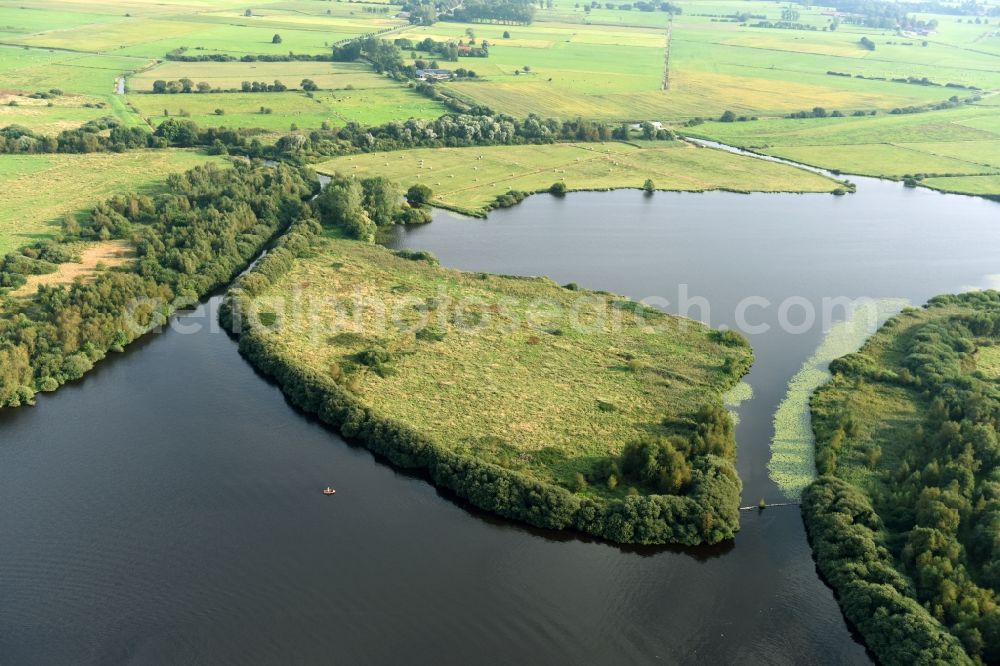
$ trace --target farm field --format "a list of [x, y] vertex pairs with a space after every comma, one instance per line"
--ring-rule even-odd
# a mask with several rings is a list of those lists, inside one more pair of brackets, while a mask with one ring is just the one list
[[129, 78], [129, 90], [133, 92], [149, 92], [156, 80], [177, 80], [187, 77], [196, 83], [205, 82], [216, 88], [228, 89], [233, 88], [239, 89], [243, 81], [261, 81], [271, 84], [276, 78], [291, 88], [298, 88], [301, 81], [307, 78], [312, 80], [323, 89], [366, 88], [398, 87], [398, 83], [374, 73], [368, 65], [360, 63], [305, 62], [190, 62], [166, 61], [157, 66]]
[[321, 173], [355, 174], [361, 176], [384, 175], [406, 186], [421, 183], [431, 187], [437, 204], [480, 214], [499, 195], [511, 190], [534, 192], [547, 190], [555, 181], [563, 181], [569, 190], [640, 188], [649, 177], [658, 189], [692, 191], [719, 189], [746, 191], [830, 192], [841, 185], [837, 182], [804, 170], [715, 150], [698, 148], [685, 143], [651, 144], [644, 148], [622, 143], [532, 145], [410, 150], [388, 153], [346, 156], [318, 163], [315, 167]]
[[[778, 3], [691, 3], [672, 21], [667, 82], [663, 86], [669, 16], [665, 13], [595, 9], [587, 13], [564, 2], [536, 12], [536, 22], [529, 26], [497, 26], [442, 23], [403, 31], [405, 37], [462, 38], [467, 29], [492, 43], [489, 59], [463, 59], [463, 65], [473, 69], [487, 80], [454, 82], [450, 88], [468, 98], [518, 116], [543, 107], [558, 117], [581, 116], [605, 120], [651, 120], [672, 121], [721, 115], [726, 109], [745, 115], [781, 115], [818, 106], [845, 111], [895, 108], [942, 101], [957, 92], [942, 85], [952, 83], [988, 89], [1000, 87], [996, 55], [969, 48], [970, 43], [979, 44], [991, 29], [968, 30], [951, 20], [943, 20], [939, 33], [924, 46], [846, 24], [835, 31], [751, 28], [720, 19], [744, 11], [778, 20], [783, 6]], [[828, 28], [831, 19], [821, 8], [801, 9], [802, 23]], [[888, 80], [908, 77], [927, 78], [941, 86], [915, 85]], [[862, 35], [876, 36], [877, 51], [868, 51], [857, 44]], [[503, 30], [510, 31], [510, 39], [502, 39]], [[850, 76], [833, 76], [830, 70]]]
[[[677, 123], [696, 117], [713, 118], [729, 109], [739, 115], [769, 117], [819, 107], [847, 112], [932, 104], [968, 90], [893, 82], [887, 79], [911, 77], [990, 90], [1000, 87], [996, 30], [941, 17], [938, 31], [923, 45], [886, 32], [844, 24], [830, 31], [831, 17], [823, 7], [799, 8], [800, 22], [817, 30], [767, 29], [732, 20], [739, 13], [778, 20], [784, 5], [772, 2], [682, 2], [683, 14], [599, 8], [587, 12], [567, 0], [537, 10], [534, 24], [517, 26], [439, 22], [430, 26], [410, 26], [393, 17], [399, 6], [388, 6], [386, 14], [367, 14], [362, 3], [332, 3], [307, 0], [268, 3], [250, 9], [230, 2], [108, 3], [67, 0], [55, 3], [59, 19], [46, 23], [47, 6], [37, 1], [26, 4], [0, 0], [0, 41], [37, 47], [26, 50], [11, 49], [12, 59], [0, 65], [9, 92], [55, 87], [84, 95], [77, 109], [42, 107], [6, 112], [5, 118], [44, 131], [63, 129], [101, 115], [84, 104], [102, 100], [117, 117], [134, 125], [140, 118], [127, 104], [112, 104], [114, 78], [129, 71], [128, 88], [136, 93], [150, 90], [153, 80], [187, 78], [219, 87], [235, 87], [245, 80], [280, 80], [291, 87], [310, 77], [326, 90], [388, 88], [394, 84], [371, 73], [363, 63], [348, 66], [329, 63], [155, 63], [170, 50], [186, 46], [192, 54], [248, 54], [325, 53], [334, 42], [374, 31], [394, 29], [393, 38], [463, 39], [469, 31], [492, 44], [489, 58], [461, 58], [460, 65], [476, 71], [479, 79], [446, 84], [460, 97], [518, 117], [533, 113], [566, 118], [579, 116], [606, 121], [656, 120]], [[154, 102], [134, 94], [127, 98], [149, 122], [184, 111], [201, 124], [255, 126], [277, 131], [351, 121], [373, 122], [438, 115], [441, 106], [396, 92], [321, 96], [310, 102], [293, 96], [274, 101], [214, 99]], [[942, 154], [924, 158], [935, 174], [953, 164]], [[873, 38], [878, 48], [871, 52], [857, 44], [862, 34]], [[868, 161], [845, 154], [844, 165]], [[903, 158], [884, 156], [878, 168]], [[261, 105], [272, 108], [272, 118], [259, 113]], [[279, 45], [270, 40], [276, 32], [283, 38]], [[968, 175], [968, 168], [947, 172]]]
[[[5, 0], [0, 6], [0, 34], [4, 42], [35, 47], [101, 53], [114, 53], [160, 59], [166, 52], [182, 46], [197, 47], [210, 51], [263, 54], [314, 53], [324, 52], [329, 44], [363, 34], [403, 25], [402, 21], [390, 18], [395, 12], [384, 15], [363, 13], [360, 2], [347, 9], [332, 9], [332, 3], [266, 3], [255, 8], [251, 16], [243, 15], [247, 7], [224, 2], [161, 4], [151, 7], [147, 3], [135, 2], [108, 4], [86, 2], [54, 3], [50, 7], [40, 3], [14, 3]], [[59, 7], [75, 7], [53, 21], [46, 21], [46, 17]], [[271, 43], [276, 30], [282, 34], [282, 43]], [[309, 5], [312, 11], [306, 13], [295, 5]]]
[[1000, 173], [991, 175], [944, 177], [933, 177], [922, 180], [921, 185], [947, 192], [994, 197], [1000, 196]]
[[0, 126], [16, 124], [26, 127], [40, 134], [56, 134], [60, 131], [77, 127], [87, 122], [111, 114], [115, 110], [103, 105], [98, 105], [81, 96], [69, 96], [46, 100], [33, 99], [22, 95], [0, 94]]
[[[0, 125], [19, 124], [48, 133], [54, 133], [77, 126], [95, 118], [111, 115], [129, 125], [142, 122], [114, 93], [115, 79], [124, 73], [146, 65], [144, 59], [78, 53], [74, 52], [16, 48], [0, 45], [0, 121]], [[49, 100], [29, 99], [28, 95], [38, 92], [47, 92], [54, 89], [64, 93]]]
[[[643, 433], [670, 433], [662, 418], [696, 413], [703, 405], [721, 405], [721, 393], [737, 381], [723, 369], [731, 356], [737, 367], [749, 361], [748, 347], [720, 345], [706, 326], [647, 310], [645, 323], [626, 315], [620, 325], [601, 318], [621, 297], [562, 288], [546, 278], [515, 278], [461, 272], [399, 257], [384, 248], [355, 241], [326, 238], [273, 285], [256, 296], [257, 317], [272, 323], [264, 334], [273, 352], [314, 372], [341, 380], [370, 408], [412, 428], [451, 451], [529, 475], [534, 480], [568, 486], [576, 473], [589, 474], [596, 463], [620, 452], [625, 443]], [[610, 488], [601, 483], [579, 492], [596, 497], [625, 496], [626, 487]], [[302, 303], [324, 303], [319, 311], [271, 310], [277, 303], [291, 303], [291, 297]], [[386, 359], [377, 369], [356, 360], [374, 348]], [[367, 305], [344, 314], [361, 289]], [[397, 313], [389, 326], [379, 318], [379, 311]], [[547, 304], [544, 313], [532, 309], [542, 300]]]
[[[115, 79], [126, 74], [130, 89], [147, 91], [156, 79], [190, 78], [220, 87], [238, 87], [243, 80], [280, 80], [295, 88], [304, 77], [327, 89], [384, 87], [388, 84], [364, 65], [303, 62], [279, 63], [202, 63], [158, 62], [171, 50], [187, 46], [193, 53], [260, 54], [280, 55], [328, 53], [332, 43], [404, 24], [393, 17], [399, 7], [388, 6], [389, 14], [365, 14], [362, 3], [298, 2], [272, 2], [253, 8], [251, 16], [243, 16], [247, 7], [223, 0], [182, 1], [151, 4], [135, 0], [118, 3], [78, 0], [19, 2], [0, 0], [0, 104], [17, 103], [1, 109], [0, 124], [20, 124], [43, 133], [55, 133], [110, 114], [129, 125], [144, 123], [137, 113], [115, 91]], [[305, 127], [319, 127], [323, 120], [342, 123], [358, 114], [350, 110], [340, 116], [326, 108], [299, 104], [284, 117], [257, 124], [257, 118], [244, 118], [242, 108], [227, 122], [286, 131], [294, 121]], [[380, 106], [373, 93], [351, 101], [355, 106], [380, 108], [382, 119], [440, 116], [442, 107], [433, 101], [401, 96], [398, 91]], [[26, 99], [28, 94], [57, 88], [67, 94], [51, 106]], [[209, 117], [219, 105], [215, 105], [197, 119], [207, 125], [228, 124]], [[281, 33], [281, 43], [272, 43], [273, 35]], [[148, 116], [150, 105], [139, 101]], [[220, 108], [241, 106], [239, 101]], [[162, 117], [163, 107], [154, 112]]]
[[[185, 116], [205, 127], [225, 126], [262, 128], [278, 132], [288, 132], [293, 124], [302, 129], [318, 129], [326, 122], [336, 126], [352, 121], [368, 124], [379, 124], [393, 119], [436, 118], [447, 112], [443, 104], [420, 95], [398, 84], [393, 84], [389, 87], [315, 92], [311, 97], [302, 92], [262, 93], [219, 93], [167, 95], [139, 94], [129, 96], [130, 103], [152, 124], [158, 124], [168, 117]], [[222, 110], [224, 114], [215, 113], [217, 109]], [[261, 108], [270, 110], [263, 114]]]
[[[994, 107], [977, 104], [926, 113], [836, 118], [778, 119], [730, 123], [706, 123], [687, 130], [689, 134], [841, 172], [895, 178], [917, 174], [940, 177], [927, 179], [943, 189], [974, 194], [999, 194], [1000, 190], [991, 191], [996, 180], [991, 175], [1000, 174], [1000, 119]], [[949, 179], [947, 188], [943, 176], [966, 176], [983, 177]]]
[[37, 240], [51, 237], [59, 232], [61, 220], [67, 214], [80, 215], [95, 203], [113, 194], [128, 191], [152, 193], [168, 174], [186, 170], [211, 158], [190, 151], [173, 150], [169, 151], [135, 151], [119, 154], [114, 153], [29, 155], [0, 155], [0, 186], [4, 194], [4, 204], [0, 213], [0, 256]]

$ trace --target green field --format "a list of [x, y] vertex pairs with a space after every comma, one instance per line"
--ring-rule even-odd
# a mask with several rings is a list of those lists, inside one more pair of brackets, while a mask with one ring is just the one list
[[[405, 120], [411, 118], [434, 119], [448, 111], [442, 104], [422, 96], [404, 87], [395, 84], [390, 87], [315, 92], [312, 96], [299, 92], [265, 93], [222, 93], [159, 95], [129, 95], [129, 101], [149, 123], [158, 124], [168, 117], [185, 116], [202, 126], [255, 127], [286, 133], [293, 124], [303, 129], [315, 129], [326, 123], [339, 127], [350, 121], [379, 124], [393, 120]], [[268, 113], [261, 113], [262, 107], [269, 109]], [[225, 112], [223, 116], [215, 112], [219, 109]]]
[[922, 185], [947, 192], [952, 192], [973, 195], [984, 195], [996, 197], [1000, 194], [1000, 174], [993, 175], [929, 178], [921, 181]]
[[[325, 121], [337, 124], [359, 119], [362, 109], [372, 109], [372, 122], [413, 117], [436, 117], [445, 111], [441, 105], [409, 93], [400, 86], [375, 75], [366, 65], [301, 62], [277, 63], [199, 63], [161, 62], [167, 52], [185, 46], [193, 53], [260, 54], [327, 54], [332, 43], [405, 24], [393, 17], [399, 6], [390, 6], [388, 15], [364, 14], [365, 3], [336, 3], [311, 0], [266, 3], [252, 8], [252, 16], [244, 16], [246, 6], [225, 0], [182, 0], [152, 4], [138, 0], [111, 3], [98, 0], [66, 0], [17, 2], [0, 0], [0, 104], [18, 103], [0, 110], [0, 124], [17, 123], [43, 133], [56, 133], [105, 115], [113, 115], [129, 125], [142, 124], [142, 116], [161, 116], [165, 107], [175, 112], [184, 107], [201, 124], [257, 127], [285, 131], [294, 123], [304, 128], [317, 128]], [[309, 77], [324, 89], [356, 89], [348, 100], [274, 102], [274, 117], [264, 119], [248, 114], [246, 101], [159, 103], [133, 95], [128, 99], [138, 112], [115, 93], [115, 80], [125, 74], [130, 90], [148, 91], [154, 80], [188, 78], [221, 87], [238, 87], [243, 80], [283, 81], [290, 87], [298, 87], [301, 80]], [[25, 99], [27, 94], [56, 88], [67, 94], [50, 106]], [[225, 122], [213, 115], [216, 107], [234, 112]], [[283, 38], [280, 44], [271, 43], [276, 32]]]
[[406, 186], [419, 182], [433, 188], [435, 204], [480, 213], [499, 195], [511, 190], [534, 192], [546, 190], [556, 181], [564, 182], [569, 190], [583, 190], [642, 187], [646, 179], [652, 179], [658, 189], [688, 191], [723, 189], [745, 192], [754, 191], [829, 192], [840, 186], [837, 182], [804, 170], [711, 149], [697, 148], [685, 143], [648, 143], [642, 148], [623, 143], [593, 143], [408, 150], [390, 153], [347, 156], [325, 161], [314, 166], [319, 172], [361, 176], [384, 175]]
[[186, 170], [211, 158], [189, 151], [173, 150], [169, 151], [137, 151], [120, 154], [106, 153], [81, 155], [67, 154], [43, 155], [0, 155], [0, 185], [4, 193], [4, 204], [0, 213], [0, 256], [37, 240], [51, 237], [59, 232], [61, 219], [68, 213], [79, 215], [107, 196], [128, 191], [153, 192], [168, 174]]
[[[243, 16], [246, 6], [224, 1], [164, 3], [153, 5], [135, 0], [117, 3], [63, 1], [17, 3], [6, 0], [0, 4], [0, 34], [5, 42], [36, 47], [100, 53], [118, 53], [157, 59], [165, 53], [180, 46], [235, 53], [274, 54], [323, 52], [330, 43], [386, 28], [402, 25], [402, 21], [390, 18], [395, 12], [384, 15], [364, 14], [360, 2], [346, 9], [318, 2], [267, 2], [252, 9], [253, 16]], [[282, 34], [282, 44], [273, 44], [271, 38], [276, 31]], [[68, 10], [51, 21], [46, 19], [61, 9]]]
[[[489, 59], [463, 59], [463, 65], [474, 69], [486, 80], [452, 83], [451, 89], [471, 99], [518, 116], [545, 108], [550, 115], [611, 120], [680, 120], [695, 117], [716, 117], [729, 108], [740, 115], [778, 115], [819, 106], [846, 111], [861, 109], [888, 109], [945, 100], [954, 89], [896, 83], [886, 79], [913, 77], [990, 89], [1000, 88], [999, 54], [978, 47], [998, 40], [987, 25], [973, 31], [942, 16], [940, 28], [926, 47], [846, 24], [835, 31], [756, 28], [718, 19], [741, 11], [778, 19], [785, 5], [775, 2], [680, 2], [685, 11], [673, 20], [669, 48], [669, 75], [664, 86], [668, 17], [665, 13], [598, 9], [587, 12], [568, 2], [561, 2], [551, 9], [539, 9], [531, 26], [503, 26], [444, 23], [410, 29], [400, 34], [410, 38], [460, 39], [468, 28], [492, 43]], [[798, 7], [804, 23], [828, 28], [831, 19], [824, 9]], [[858, 46], [861, 35], [873, 36], [878, 46], [874, 53]], [[849, 77], [829, 76], [830, 71], [850, 73]], [[527, 64], [531, 71], [514, 74]]]
[[369, 66], [363, 63], [304, 62], [197, 62], [164, 61], [160, 65], [128, 78], [129, 90], [133, 92], [150, 92], [155, 80], [178, 80], [186, 77], [196, 82], [207, 82], [214, 88], [240, 88], [242, 81], [263, 81], [271, 84], [276, 78], [291, 88], [298, 88], [302, 79], [310, 78], [322, 89], [368, 88], [386, 88], [398, 86], [396, 82], [374, 73]]
[[[75, 95], [63, 96], [50, 100], [33, 99], [22, 95], [0, 94], [0, 126], [13, 125], [21, 125], [41, 134], [56, 134], [60, 131], [77, 127], [85, 123], [114, 113], [114, 109], [109, 106], [96, 107], [90, 98]], [[16, 105], [11, 105], [12, 100]]]
[[[685, 131], [690, 134], [829, 169], [855, 174], [899, 178], [909, 174], [939, 175], [941, 178], [928, 178], [925, 185], [974, 194], [1000, 194], [994, 175], [1000, 174], [1000, 116], [994, 106], [976, 104], [925, 113], [836, 118], [778, 119], [730, 123], [708, 122]], [[961, 178], [942, 178], [957, 175], [966, 176]]]
[[[409, 26], [394, 16], [399, 6], [390, 6], [387, 14], [365, 14], [364, 4], [309, 1], [270, 2], [251, 8], [251, 16], [244, 16], [246, 7], [226, 0], [148, 4], [133, 0], [122, 3], [75, 0], [17, 2], [0, 0], [0, 42], [33, 47], [44, 66], [11, 73], [15, 85], [64, 79], [64, 87], [75, 92], [108, 95], [115, 75], [143, 69], [133, 80], [134, 90], [146, 90], [154, 79], [186, 76], [225, 87], [253, 77], [254, 68], [213, 63], [163, 63], [151, 71], [146, 69], [170, 50], [186, 46], [193, 53], [259, 54], [324, 53], [336, 42], [379, 30], [398, 29], [393, 37], [463, 39], [468, 29], [492, 43], [489, 59], [464, 58], [461, 65], [476, 70], [481, 80], [451, 83], [453, 91], [469, 99], [518, 116], [542, 110], [548, 115], [613, 120], [677, 121], [699, 116], [714, 117], [729, 109], [739, 114], [770, 116], [820, 106], [844, 111], [901, 107], [942, 101], [955, 91], [945, 87], [902, 84], [880, 79], [915, 77], [994, 90], [1000, 87], [1000, 46], [992, 26], [974, 26], [940, 15], [936, 34], [917, 40], [845, 24], [831, 32], [829, 11], [821, 7], [799, 7], [800, 21], [819, 30], [766, 29], [733, 22], [726, 18], [743, 11], [777, 21], [785, 5], [777, 2], [681, 2], [684, 13], [672, 19], [667, 13], [598, 8], [588, 12], [565, 0], [538, 10], [533, 25], [517, 26], [440, 22], [430, 26]], [[309, 73], [323, 87], [341, 87], [342, 78], [307, 63], [257, 64], [261, 80], [279, 78], [292, 86]], [[77, 72], [65, 59], [75, 54], [118, 58], [114, 61], [82, 65], [90, 70], [109, 70], [98, 80], [98, 72]], [[857, 45], [861, 35], [872, 37], [878, 46], [874, 53]], [[830, 70], [849, 73], [849, 77], [828, 76]], [[280, 45], [270, 41], [275, 32], [283, 36]]]
[[[525, 279], [465, 273], [395, 256], [383, 247], [326, 238], [274, 285], [256, 296], [256, 316], [271, 327], [265, 335], [274, 352], [299, 365], [342, 382], [371, 409], [406, 424], [450, 450], [513, 470], [545, 483], [570, 485], [576, 473], [588, 474], [598, 461], [618, 454], [625, 443], [643, 435], [670, 432], [660, 421], [692, 414], [705, 404], [721, 405], [720, 394], [737, 381], [722, 369], [729, 355], [746, 362], [749, 348], [721, 346], [703, 325], [651, 311], [638, 318], [630, 310], [613, 314], [620, 297], [562, 288], [547, 279]], [[381, 349], [392, 359], [374, 368], [355, 359], [369, 349]], [[584, 492], [596, 496], [620, 496], [627, 490], [598, 484]]]

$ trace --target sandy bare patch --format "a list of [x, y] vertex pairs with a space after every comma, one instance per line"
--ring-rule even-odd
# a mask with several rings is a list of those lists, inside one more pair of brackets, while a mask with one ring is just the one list
[[85, 248], [80, 254], [81, 261], [77, 263], [72, 262], [60, 264], [56, 272], [48, 274], [28, 277], [27, 283], [11, 294], [16, 297], [24, 297], [34, 295], [40, 285], [70, 284], [77, 279], [93, 279], [97, 273], [98, 264], [102, 264], [108, 268], [123, 265], [134, 257], [134, 248], [126, 241], [120, 240], [95, 243]]

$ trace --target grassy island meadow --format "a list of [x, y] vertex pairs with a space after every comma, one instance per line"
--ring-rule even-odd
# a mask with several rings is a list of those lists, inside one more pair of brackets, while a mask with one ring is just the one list
[[909, 309], [889, 320], [859, 351], [831, 362], [832, 379], [815, 393], [811, 404], [818, 470], [822, 475], [803, 493], [804, 516], [821, 571], [838, 592], [845, 614], [859, 629], [882, 663], [995, 663], [1000, 657], [1000, 546], [997, 536], [1000, 506], [998, 495], [1000, 392], [997, 386], [1000, 337], [1000, 292], [976, 292], [935, 298], [922, 309]]
[[544, 527], [573, 527], [617, 541], [700, 543], [730, 538], [738, 525], [739, 482], [734, 469], [733, 423], [722, 405], [722, 393], [736, 384], [753, 359], [749, 348], [739, 335], [721, 335], [696, 322], [663, 314], [614, 295], [560, 286], [545, 278], [516, 278], [443, 269], [426, 254], [398, 253], [362, 242], [299, 232], [238, 283], [230, 300], [241, 314], [241, 350], [261, 370], [276, 377], [291, 399], [401, 465], [426, 469], [434, 480], [481, 507]]
[[812, 172], [777, 163], [748, 158], [719, 150], [700, 148], [684, 142], [645, 142], [639, 145], [615, 142], [601, 143], [566, 143], [541, 145], [424, 149], [346, 156], [324, 161], [314, 166], [319, 173], [362, 176], [383, 175], [403, 185], [424, 184], [433, 190], [435, 204], [479, 215], [492, 208], [497, 197], [511, 191], [533, 193], [546, 191], [556, 182], [564, 182], [567, 191], [624, 188], [642, 188], [648, 178], [656, 189], [684, 191], [728, 190], [733, 191], [832, 192], [843, 184]]

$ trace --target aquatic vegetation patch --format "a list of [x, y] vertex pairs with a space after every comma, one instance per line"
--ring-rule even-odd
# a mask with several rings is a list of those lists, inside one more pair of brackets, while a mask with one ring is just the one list
[[815, 352], [791, 379], [785, 397], [774, 414], [774, 434], [771, 446], [771, 458], [768, 465], [770, 477], [788, 498], [799, 498], [804, 488], [815, 478], [815, 462], [814, 439], [811, 427], [809, 402], [812, 393], [830, 378], [828, 364], [835, 359], [858, 350], [867, 338], [873, 334], [880, 323], [909, 304], [906, 299], [888, 298], [860, 301], [846, 320], [832, 325]]
[[745, 381], [740, 381], [728, 391], [723, 394], [723, 404], [729, 412], [735, 424], [740, 422], [739, 410], [744, 402], [752, 399], [754, 395], [753, 387]]

